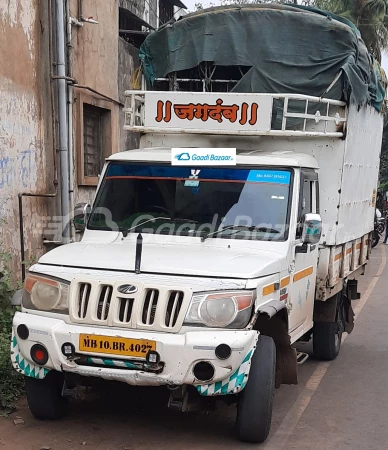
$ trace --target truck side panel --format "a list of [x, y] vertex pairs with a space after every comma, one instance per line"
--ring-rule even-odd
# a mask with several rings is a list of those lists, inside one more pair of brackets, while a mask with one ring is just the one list
[[360, 238], [349, 242], [342, 245], [334, 246], [321, 247], [319, 251], [319, 258], [317, 274], [316, 296], [316, 300], [324, 301], [331, 297], [341, 290], [343, 286], [343, 280], [347, 278], [351, 277], [365, 265], [369, 258], [369, 233]]
[[349, 108], [347, 135], [345, 142], [345, 151], [338, 217], [338, 223], [336, 235], [336, 244], [342, 244], [361, 237], [373, 230], [375, 205], [376, 189], [378, 181], [379, 165], [382, 138], [383, 118], [373, 107], [366, 106], [357, 111], [357, 107], [352, 104]]

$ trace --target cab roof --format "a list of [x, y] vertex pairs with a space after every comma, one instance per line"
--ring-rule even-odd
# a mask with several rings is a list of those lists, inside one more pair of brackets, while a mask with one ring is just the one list
[[[317, 161], [312, 156], [300, 153], [296, 153], [291, 151], [285, 151], [265, 152], [258, 150], [252, 151], [237, 151], [237, 165], [272, 166], [307, 168], [318, 169], [319, 167]], [[130, 161], [137, 162], [146, 162], [171, 163], [171, 148], [152, 147], [154, 148], [148, 148], [124, 151], [111, 155], [106, 161], [121, 161], [126, 162]]]

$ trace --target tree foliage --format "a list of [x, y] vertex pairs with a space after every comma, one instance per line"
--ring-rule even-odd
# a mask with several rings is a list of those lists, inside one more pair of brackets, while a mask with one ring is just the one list
[[0, 252], [0, 416], [8, 413], [12, 411], [15, 400], [22, 394], [24, 384], [23, 379], [12, 367], [10, 356], [11, 330], [14, 311], [10, 305], [12, 295], [17, 287], [12, 280], [11, 265], [11, 257], [9, 254]]
[[383, 134], [381, 154], [380, 163], [380, 187], [383, 192], [388, 191], [388, 122], [386, 119]]
[[381, 62], [381, 52], [388, 48], [388, 0], [314, 0], [314, 6], [332, 12], [341, 16], [349, 20], [355, 24], [359, 30], [364, 41], [368, 49], [379, 62]]

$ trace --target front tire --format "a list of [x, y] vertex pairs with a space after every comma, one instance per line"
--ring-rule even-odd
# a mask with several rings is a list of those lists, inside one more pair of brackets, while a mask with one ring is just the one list
[[66, 412], [68, 402], [62, 395], [62, 390], [64, 379], [63, 375], [61, 373], [54, 371], [50, 371], [44, 379], [38, 379], [27, 377], [25, 377], [26, 396], [27, 396], [28, 405], [33, 416], [40, 420], [55, 420], [64, 416]]
[[275, 386], [276, 360], [276, 349], [274, 341], [271, 337], [260, 335], [258, 340], [256, 349], [252, 357], [251, 366], [247, 385], [239, 396], [236, 425], [239, 439], [244, 442], [259, 443], [263, 442], [268, 436], [271, 425], [274, 392]]

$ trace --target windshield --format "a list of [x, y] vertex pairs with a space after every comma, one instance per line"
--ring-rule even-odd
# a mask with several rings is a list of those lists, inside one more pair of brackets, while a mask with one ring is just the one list
[[265, 168], [252, 169], [240, 168], [215, 168], [201, 167], [197, 168], [115, 162], [109, 164], [88, 223], [88, 229], [131, 231], [162, 234], [176, 234], [190, 236], [201, 236], [216, 233], [210, 237], [219, 238], [239, 238], [277, 240], [283, 240], [287, 237], [291, 171]]

